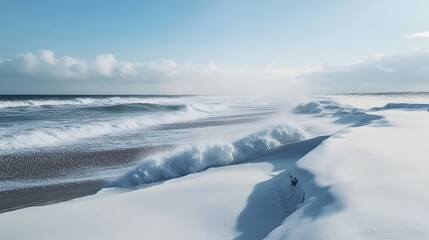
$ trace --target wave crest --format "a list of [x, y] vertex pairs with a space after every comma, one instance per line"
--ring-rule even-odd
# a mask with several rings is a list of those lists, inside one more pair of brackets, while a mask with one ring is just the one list
[[142, 163], [116, 180], [110, 183], [108, 187], [132, 187], [144, 184], [149, 184], [167, 180], [206, 170], [211, 167], [215, 167], [241, 163], [249, 161], [276, 148], [282, 144], [303, 140], [308, 135], [301, 129], [284, 124], [279, 124], [269, 128], [253, 133], [239, 140], [232, 143], [216, 143], [201, 145], [197, 145], [166, 155], [156, 158], [144, 159]]

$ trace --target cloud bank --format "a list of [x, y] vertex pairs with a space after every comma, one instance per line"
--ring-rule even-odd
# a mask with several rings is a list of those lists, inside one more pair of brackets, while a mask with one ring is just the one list
[[429, 49], [422, 49], [402, 54], [386, 56], [379, 54], [360, 61], [343, 64], [327, 64], [300, 69], [296, 69], [276, 67], [272, 64], [260, 68], [238, 67], [230, 67], [216, 64], [212, 62], [203, 64], [187, 63], [178, 63], [173, 60], [163, 59], [147, 62], [131, 62], [118, 60], [111, 54], [102, 54], [89, 61], [68, 56], [57, 56], [53, 51], [43, 49], [36, 53], [30, 52], [19, 54], [10, 59], [0, 60], [0, 93], [5, 94], [239, 94], [278, 95], [304, 93], [360, 92], [373, 91], [394, 91], [429, 90]]
[[137, 62], [119, 61], [111, 54], [104, 54], [96, 56], [94, 60], [89, 61], [67, 56], [57, 57], [53, 51], [43, 49], [35, 54], [30, 52], [19, 54], [10, 59], [0, 61], [0, 93], [7, 93], [51, 93], [118, 94], [245, 94], [268, 94], [276, 89], [276, 85], [286, 85], [298, 72], [294, 70], [282, 68], [275, 68], [271, 65], [258, 69], [253, 69], [245, 67], [229, 67], [216, 64], [212, 62], [204, 64], [186, 63], [180, 64], [173, 60], [163, 59], [147, 62]]
[[409, 52], [395, 55], [388, 55], [378, 54], [369, 58], [351, 63], [343, 64], [325, 64], [316, 71], [309, 73], [305, 73], [298, 77], [315, 91], [318, 90], [324, 92], [372, 92], [395, 91], [429, 91], [429, 49], [420, 49]]

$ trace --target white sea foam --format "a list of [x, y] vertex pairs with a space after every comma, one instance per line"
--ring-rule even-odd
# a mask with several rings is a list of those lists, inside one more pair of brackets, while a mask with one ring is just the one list
[[93, 104], [96, 100], [92, 98], [77, 98], [75, 99], [70, 99], [56, 100], [52, 99], [34, 100], [0, 100], [0, 109], [3, 108], [30, 107], [54, 106], [61, 105], [86, 105]]

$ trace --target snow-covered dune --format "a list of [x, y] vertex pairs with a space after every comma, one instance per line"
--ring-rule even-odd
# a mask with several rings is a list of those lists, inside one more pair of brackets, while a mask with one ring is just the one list
[[425, 239], [429, 239], [429, 229], [426, 220], [429, 216], [429, 193], [427, 189], [429, 182], [429, 167], [427, 147], [427, 138], [429, 134], [429, 114], [425, 112], [388, 111], [380, 113], [390, 125], [380, 127], [372, 126], [348, 129], [336, 134], [326, 141], [313, 151], [297, 162], [297, 168], [293, 170], [293, 174], [303, 179], [303, 190], [306, 194], [306, 199], [299, 209], [290, 216], [266, 238], [269, 239]]

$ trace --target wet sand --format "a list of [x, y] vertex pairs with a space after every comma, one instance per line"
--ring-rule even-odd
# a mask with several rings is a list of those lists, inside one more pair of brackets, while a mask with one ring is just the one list
[[4, 191], [0, 193], [0, 214], [6, 212], [16, 210], [22, 208], [34, 206], [39, 206], [51, 204], [70, 200], [76, 198], [91, 195], [97, 193], [103, 186], [105, 182], [101, 181], [94, 181], [74, 183], [63, 184], [29, 188], [23, 189], [19, 189], [8, 191]]
[[123, 166], [134, 162], [158, 152], [171, 148], [171, 145], [163, 145], [159, 146], [150, 146], [137, 148], [97, 151], [92, 152], [84, 151], [63, 151], [41, 152], [32, 152], [16, 153], [0, 156], [0, 181], [34, 179], [46, 179], [60, 177], [78, 173], [86, 170]]
[[69, 176], [78, 177], [89, 171], [97, 172], [97, 170], [109, 168], [118, 168], [131, 165], [145, 157], [152, 155], [158, 152], [173, 148], [173, 145], [161, 145], [127, 149], [88, 152], [70, 151], [36, 152], [17, 153], [0, 156], [0, 213], [14, 210], [25, 207], [43, 205], [64, 201], [93, 194], [100, 190], [106, 182], [102, 179], [91, 181], [79, 181], [71, 183], [64, 183], [9, 190], [2, 189], [1, 182], [12, 181], [17, 181], [25, 183], [35, 180], [53, 180]]

